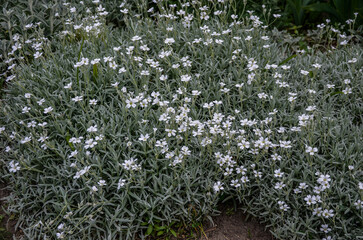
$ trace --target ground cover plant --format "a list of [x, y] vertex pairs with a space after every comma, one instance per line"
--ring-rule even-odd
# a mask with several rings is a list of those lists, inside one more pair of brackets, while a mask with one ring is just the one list
[[[15, 34], [12, 39], [12, 51], [2, 56], [9, 65], [2, 78], [7, 82], [1, 104], [2, 178], [10, 182], [13, 188], [8, 211], [17, 215], [26, 239], [126, 239], [143, 238], [155, 233], [154, 226], [158, 228], [157, 234], [179, 235], [171, 226], [199, 222], [216, 211], [217, 204], [226, 199], [233, 199], [243, 204], [245, 210], [266, 222], [277, 239], [358, 239], [363, 237], [363, 225], [362, 122], [363, 110], [362, 91], [363, 77], [362, 46], [349, 44], [352, 37], [330, 25], [320, 28], [320, 37], [326, 36], [337, 44], [323, 52], [313, 48], [298, 49], [284, 43], [282, 37], [268, 29], [267, 23], [251, 12], [243, 18], [233, 14], [234, 3], [220, 0], [205, 6], [197, 1], [170, 4], [155, 1], [161, 11], [157, 14], [150, 10], [150, 14], [131, 11], [127, 2], [118, 6], [126, 27], [113, 30], [106, 22], [107, 12], [99, 1], [87, 2], [88, 6], [78, 11], [70, 2], [62, 5], [67, 9], [64, 27], [52, 40], [46, 39], [41, 27], [34, 27], [31, 37]], [[280, 16], [271, 14], [272, 21]]]

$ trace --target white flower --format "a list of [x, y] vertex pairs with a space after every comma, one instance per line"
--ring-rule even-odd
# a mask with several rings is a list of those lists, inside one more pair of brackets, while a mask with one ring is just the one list
[[149, 134], [145, 134], [144, 136], [142, 133], [139, 139], [139, 141], [144, 141], [144, 142], [148, 140], [149, 136]]
[[124, 14], [127, 14], [129, 10], [125, 8], [123, 9], [121, 9], [120, 12]]
[[10, 168], [9, 166], [9, 171], [11, 172], [15, 172], [14, 173], [20, 170], [20, 167], [18, 162], [11, 161], [9, 164]]
[[332, 210], [324, 209], [321, 215], [325, 218], [333, 217], [334, 215], [334, 211]]
[[246, 183], [250, 181], [249, 180], [247, 176], [242, 176], [241, 181], [242, 183]]
[[357, 209], [363, 208], [363, 201], [359, 200], [357, 200], [354, 204], [354, 205], [356, 208]]
[[224, 184], [219, 181], [215, 183], [213, 187], [215, 193], [217, 193], [222, 190], [225, 188], [222, 186]]
[[322, 65], [317, 63], [313, 64], [312, 66], [318, 69], [320, 69]]
[[321, 231], [325, 233], [327, 233], [331, 231], [331, 228], [329, 228], [328, 224], [322, 224], [320, 230]]
[[181, 77], [181, 81], [184, 82], [189, 82], [191, 80], [191, 76], [187, 75], [182, 75]]
[[164, 81], [168, 79], [168, 76], [166, 75], [161, 75], [160, 78], [161, 81]]
[[126, 184], [126, 180], [122, 179], [119, 179], [118, 184], [117, 190], [118, 190]]
[[119, 84], [119, 82], [117, 82], [110, 84], [114, 87], [117, 87]]
[[94, 65], [99, 63], [101, 59], [97, 58], [95, 60], [94, 58], [91, 62], [91, 65]]
[[94, 99], [91, 99], [89, 102], [90, 105], [97, 105], [98, 100]]
[[306, 111], [312, 111], [316, 110], [316, 106], [308, 106], [306, 109]]
[[124, 161], [124, 163], [122, 163], [123, 168], [127, 170], [136, 170], [136, 171], [141, 169], [141, 166], [136, 163], [137, 159], [131, 158], [129, 159]]
[[60, 239], [64, 239], [65, 235], [64, 232], [60, 232], [62, 233], [56, 233], [57, 238]]
[[279, 177], [279, 178], [283, 177], [284, 173], [280, 171], [282, 170], [280, 169], [278, 169], [274, 171], [275, 174], [274, 175], [275, 177]]
[[170, 45], [176, 42], [175, 41], [173, 38], [166, 38], [164, 42], [165, 44]]
[[84, 148], [87, 149], [92, 148], [97, 145], [97, 142], [93, 140], [95, 139], [92, 138], [87, 140], [86, 139]]
[[87, 130], [87, 132], [97, 132], [98, 131], [97, 126], [98, 125], [93, 125], [95, 126], [90, 126]]
[[317, 150], [319, 149], [315, 148], [309, 146], [306, 146], [306, 151], [304, 151], [312, 156], [316, 153], [319, 151]]
[[320, 184], [323, 185], [325, 183], [329, 183], [331, 180], [329, 175], [322, 175], [324, 174], [320, 175], [318, 180], [316, 181]]
[[44, 114], [46, 114], [52, 111], [54, 109], [51, 107], [46, 108], [44, 110]]
[[83, 100], [83, 96], [77, 96], [71, 99], [71, 100], [75, 102], [78, 102]]
[[30, 137], [25, 137], [25, 138], [21, 140], [21, 144], [24, 144], [30, 141], [31, 141], [31, 137], [32, 139], [31, 135]]
[[236, 187], [237, 188], [241, 186], [238, 180], [232, 180], [231, 182], [231, 186]]
[[279, 182], [277, 183], [276, 183], [274, 188], [277, 189], [281, 189], [286, 186], [283, 182]]
[[193, 90], [192, 93], [193, 96], [197, 96], [201, 94], [201, 92], [197, 90]]
[[22, 109], [22, 113], [28, 113], [31, 108], [29, 107], [25, 107]]
[[352, 88], [348, 87], [347, 87], [342, 91], [345, 95], [353, 93], [352, 92]]
[[300, 73], [306, 76], [307, 74], [308, 76], [309, 72], [304, 70], [301, 70]]
[[151, 73], [147, 70], [142, 70], [140, 74], [140, 75], [145, 76], [151, 75], [149, 74]]
[[141, 37], [136, 35], [137, 36], [132, 37], [131, 41], [134, 41], [132, 42], [137, 41], [141, 40]]
[[36, 59], [38, 58], [43, 54], [37, 51], [34, 55], [35, 60]]
[[314, 196], [309, 195], [303, 199], [306, 201], [307, 205], [312, 205], [316, 204], [316, 197]]
[[75, 176], [72, 178], [77, 179], [81, 177], [81, 176], [88, 172], [91, 167], [89, 166], [88, 166], [83, 169], [77, 172]]
[[125, 67], [121, 67], [118, 72], [118, 73], [122, 74], [120, 73], [125, 73], [126, 72], [126, 68]]
[[341, 44], [343, 46], [348, 44], [348, 40], [343, 40], [345, 41], [340, 42], [340, 46]]
[[64, 85], [64, 88], [67, 89], [71, 88], [72, 84], [72, 82], [68, 83], [65, 87]]
[[99, 180], [98, 183], [98, 185], [102, 187], [103, 186], [107, 185], [105, 180]]

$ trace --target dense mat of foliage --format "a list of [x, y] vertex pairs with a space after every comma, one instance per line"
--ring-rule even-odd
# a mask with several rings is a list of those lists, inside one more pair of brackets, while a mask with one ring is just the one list
[[19, 214], [19, 222], [26, 238], [35, 239], [48, 237], [62, 239], [132, 239], [138, 236], [142, 238], [148, 233], [146, 229], [156, 224], [170, 225], [180, 221], [187, 223], [200, 220], [216, 211], [216, 205], [226, 198], [232, 198], [242, 203], [247, 211], [265, 221], [277, 239], [354, 239], [363, 236], [363, 187], [362, 160], [363, 72], [362, 47], [347, 45], [350, 38], [328, 25], [327, 30], [338, 46], [322, 53], [314, 49], [292, 51], [283, 44], [282, 39], [266, 29], [263, 22], [251, 12], [247, 19], [232, 15], [230, 20], [225, 14], [234, 6], [218, 1], [211, 10], [195, 2], [183, 4], [183, 10], [169, 5], [153, 20], [147, 17], [135, 16], [123, 5], [119, 6], [126, 25], [125, 29], [111, 30], [105, 23], [106, 10], [95, 0], [89, 11], [79, 12], [70, 4], [66, 6], [69, 19], [65, 31], [51, 41], [43, 37], [41, 30], [35, 29], [31, 39], [15, 34], [13, 51], [7, 55], [7, 62], [18, 61], [9, 67], [5, 76], [7, 87], [1, 105], [1, 140], [5, 147], [1, 153], [1, 160], [4, 176], [14, 187], [9, 210]]

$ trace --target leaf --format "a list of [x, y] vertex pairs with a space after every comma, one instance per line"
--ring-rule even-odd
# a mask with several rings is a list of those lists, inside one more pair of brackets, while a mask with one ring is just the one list
[[323, 13], [323, 12], [331, 14], [338, 18], [340, 18], [339, 14], [336, 9], [329, 4], [327, 3], [315, 3], [317, 4], [312, 4], [305, 7], [303, 8], [311, 12], [316, 12]]
[[332, 96], [339, 94], [345, 94], [341, 91], [336, 91], [338, 92], [334, 92], [329, 95]]
[[159, 231], [157, 234], [157, 236], [160, 236], [164, 234], [164, 231]]
[[177, 237], [177, 234], [174, 230], [170, 229], [170, 231], [174, 237]]
[[95, 63], [93, 66], [93, 75], [96, 79], [98, 76], [98, 71], [97, 66]]
[[295, 54], [287, 58], [278, 64], [280, 66], [286, 63], [292, 59], [298, 56]]
[[153, 229], [153, 225], [150, 224], [147, 229], [146, 234], [146, 236], [150, 235], [152, 233]]

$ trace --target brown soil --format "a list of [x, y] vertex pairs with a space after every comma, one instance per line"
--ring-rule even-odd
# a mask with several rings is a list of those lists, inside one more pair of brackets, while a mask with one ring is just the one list
[[10, 216], [5, 213], [4, 209], [6, 209], [6, 203], [3, 198], [7, 197], [10, 193], [10, 191], [6, 189], [7, 185], [3, 183], [0, 183], [0, 240], [8, 240], [13, 239], [13, 236], [17, 236], [21, 235], [21, 232], [15, 230], [15, 226], [17, 221], [15, 220]]
[[205, 223], [204, 228], [204, 233], [200, 239], [201, 240], [273, 240], [271, 233], [267, 231], [263, 225], [258, 223], [256, 219], [251, 219], [246, 220], [246, 214], [242, 210], [238, 209], [235, 211], [232, 204], [227, 204], [220, 207], [221, 214], [218, 216], [213, 218], [214, 225], [209, 222]]

